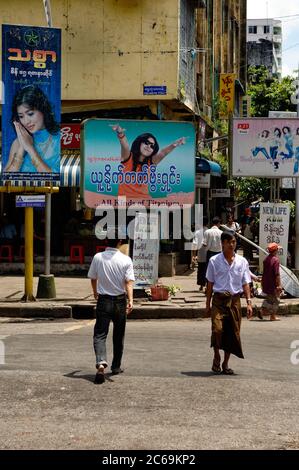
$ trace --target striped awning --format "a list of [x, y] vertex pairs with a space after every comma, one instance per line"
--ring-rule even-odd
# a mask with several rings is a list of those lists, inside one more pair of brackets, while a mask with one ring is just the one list
[[[60, 166], [60, 182], [53, 183], [53, 186], [70, 187], [80, 187], [80, 153], [76, 152], [70, 153], [68, 150], [66, 154], [62, 153], [61, 161]], [[22, 180], [18, 181], [11, 181], [9, 185], [16, 187], [21, 187], [25, 186], [30, 187], [42, 187], [48, 185], [47, 182], [41, 181], [29, 181]], [[5, 186], [1, 178], [0, 180], [0, 186]], [[2, 164], [0, 160], [0, 176], [1, 174], [1, 166]]]
[[76, 187], [80, 186], [80, 154], [76, 153], [72, 154], [73, 155], [68, 154], [62, 156], [61, 160], [60, 169], [60, 186], [65, 187]]

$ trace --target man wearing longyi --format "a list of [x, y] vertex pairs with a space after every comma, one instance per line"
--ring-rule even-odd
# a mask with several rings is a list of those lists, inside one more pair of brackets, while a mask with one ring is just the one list
[[[222, 249], [222, 253], [212, 257], [209, 261], [206, 276], [208, 282], [207, 289], [206, 312], [207, 316], [211, 316], [212, 324], [212, 328], [211, 345], [214, 349], [214, 357], [212, 367], [212, 371], [217, 374], [233, 375], [234, 371], [228, 366], [230, 355], [233, 354], [240, 358], [244, 358], [240, 339], [241, 311], [240, 294], [244, 292], [247, 303], [247, 318], [252, 318], [252, 309], [249, 284], [251, 281], [248, 263], [246, 259], [235, 253], [236, 245], [236, 237], [230, 232], [223, 232], [221, 236]], [[221, 361], [220, 350], [224, 350], [224, 359], [221, 366]], [[212, 309], [210, 306], [213, 294]]]

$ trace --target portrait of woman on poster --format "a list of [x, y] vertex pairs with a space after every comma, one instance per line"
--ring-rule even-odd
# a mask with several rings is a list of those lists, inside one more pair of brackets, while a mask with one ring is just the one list
[[38, 86], [30, 85], [19, 90], [15, 95], [12, 106], [12, 116], [11, 121], [16, 133], [16, 138], [13, 142], [10, 149], [8, 161], [4, 169], [5, 172], [17, 172], [60, 173], [60, 128], [55, 119], [50, 102], [44, 93]]
[[[150, 133], [144, 133], [138, 136], [133, 142], [131, 148], [130, 147], [124, 129], [118, 125], [113, 125], [112, 128], [115, 132], [120, 143], [121, 151], [121, 161], [124, 173], [131, 172], [137, 172], [142, 171], [144, 166], [157, 165], [171, 152], [179, 146], [184, 145], [186, 141], [185, 137], [181, 137], [162, 149], [159, 149], [159, 145], [154, 135]], [[118, 196], [125, 196], [128, 198], [135, 198], [145, 199], [150, 197], [148, 184], [133, 184], [123, 183], [119, 185]]]

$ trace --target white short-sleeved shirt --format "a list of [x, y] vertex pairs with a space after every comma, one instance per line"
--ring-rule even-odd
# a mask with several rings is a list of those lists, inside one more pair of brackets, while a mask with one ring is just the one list
[[249, 265], [246, 259], [241, 256], [236, 254], [233, 263], [230, 265], [227, 261], [222, 253], [221, 253], [210, 258], [206, 274], [207, 281], [214, 283], [213, 288], [213, 292], [224, 292], [228, 291], [232, 294], [237, 294], [243, 292], [243, 285], [251, 282], [251, 279], [249, 269]]
[[130, 257], [123, 254], [118, 249], [109, 247], [103, 252], [95, 254], [88, 272], [88, 277], [92, 279], [97, 279], [97, 292], [98, 294], [115, 296], [120, 295], [125, 293], [125, 281], [133, 281], [135, 280], [132, 261]]
[[203, 228], [195, 232], [195, 235], [192, 244], [192, 249], [194, 250], [198, 250], [197, 257], [198, 263], [202, 263], [206, 261], [207, 253], [207, 247], [202, 244], [203, 242], [203, 237], [205, 233], [208, 229], [205, 225]]
[[222, 250], [221, 237], [222, 231], [215, 225], [204, 233], [203, 241], [203, 245], [206, 246], [207, 250], [210, 251], [217, 253], [221, 252]]

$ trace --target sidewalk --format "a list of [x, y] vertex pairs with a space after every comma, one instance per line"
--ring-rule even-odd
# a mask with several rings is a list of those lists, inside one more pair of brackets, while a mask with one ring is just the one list
[[[56, 299], [44, 300], [39, 299], [35, 302], [20, 302], [24, 292], [24, 278], [20, 276], [1, 276], [0, 297], [0, 315], [3, 319], [8, 317], [21, 318], [95, 318], [95, 301], [91, 292], [90, 280], [84, 277], [55, 277]], [[199, 291], [196, 282], [196, 271], [187, 271], [184, 275], [159, 279], [159, 284], [180, 286], [181, 290], [175, 296], [166, 301], [151, 301], [147, 298], [134, 298], [134, 309], [129, 318], [134, 319], [181, 318], [199, 318], [204, 316], [205, 310], [205, 295]], [[281, 299], [279, 315], [288, 315], [299, 314], [299, 299]], [[263, 299], [253, 298], [253, 307], [260, 307]], [[246, 302], [242, 298], [242, 313], [246, 314]], [[37, 276], [34, 280], [34, 295], [37, 291], [38, 279]]]

